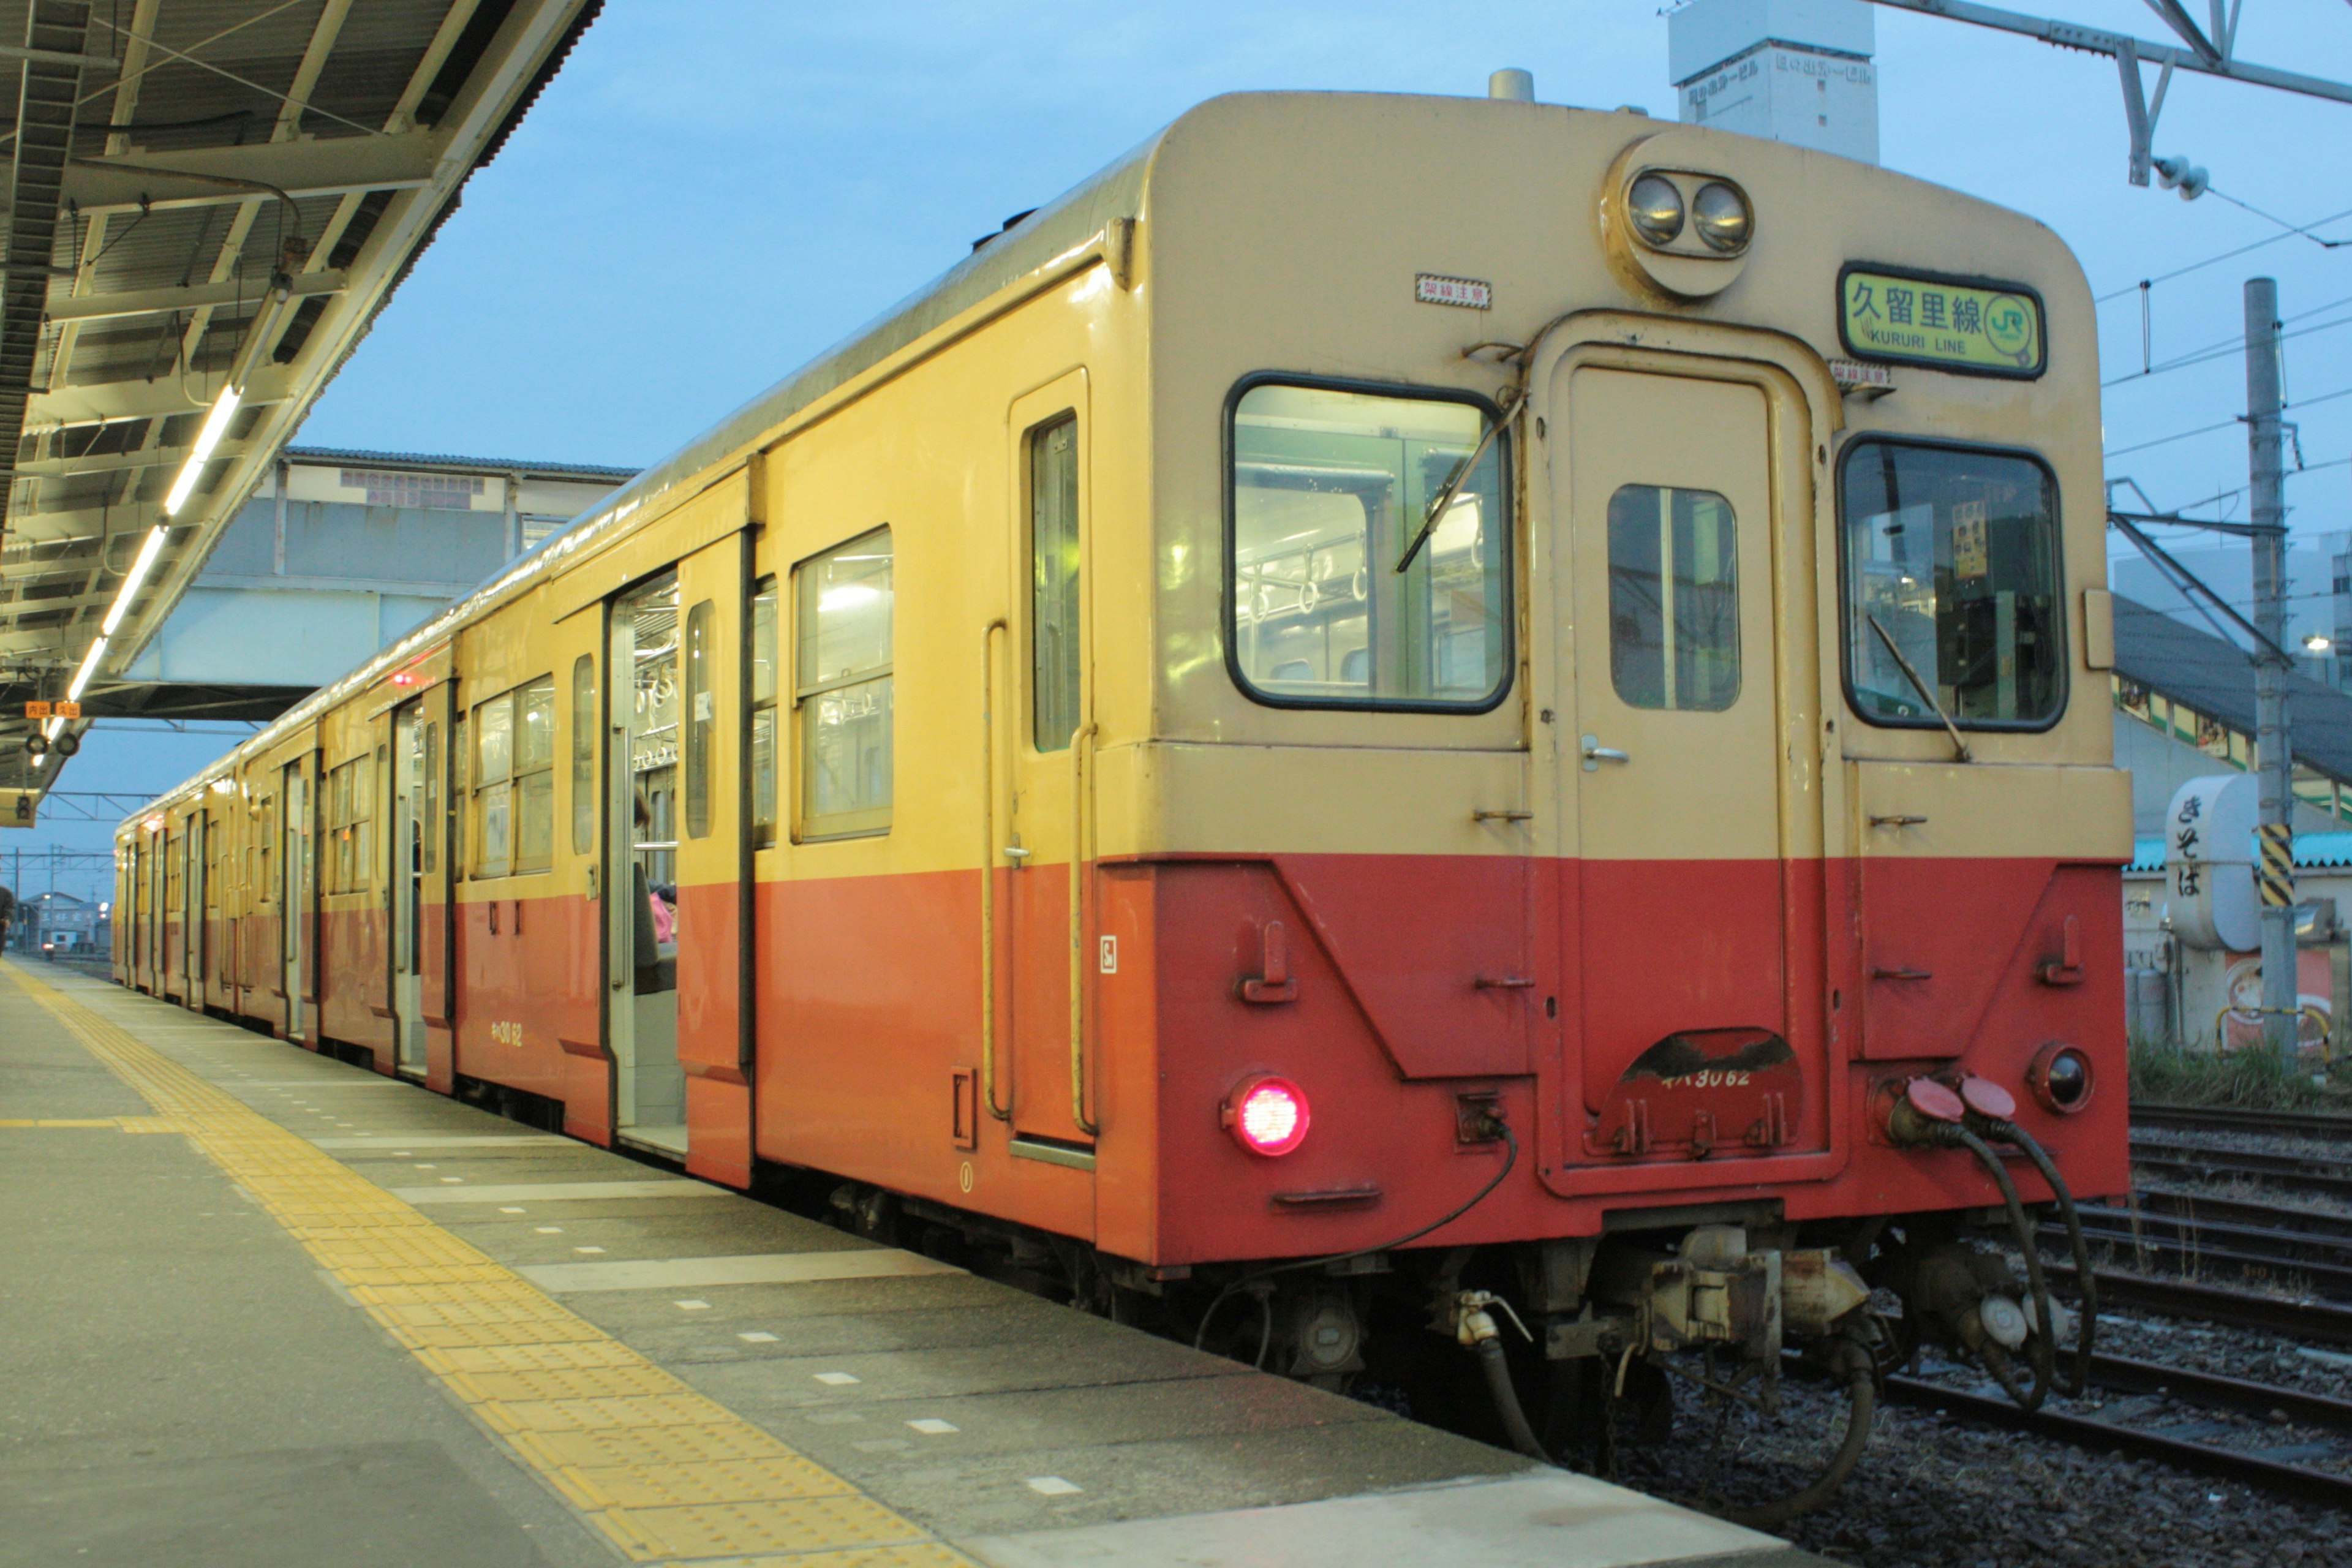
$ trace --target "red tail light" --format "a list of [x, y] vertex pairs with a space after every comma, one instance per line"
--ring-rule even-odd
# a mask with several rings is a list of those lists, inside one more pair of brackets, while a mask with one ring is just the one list
[[1308, 1129], [1311, 1115], [1305, 1093], [1295, 1084], [1281, 1078], [1261, 1077], [1245, 1081], [1226, 1101], [1222, 1118], [1244, 1148], [1260, 1155], [1276, 1156], [1289, 1153], [1300, 1145]]

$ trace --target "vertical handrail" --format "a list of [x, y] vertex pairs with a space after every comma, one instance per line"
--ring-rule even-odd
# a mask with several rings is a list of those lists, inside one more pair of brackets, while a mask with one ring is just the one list
[[1009, 628], [1004, 617], [989, 620], [983, 631], [982, 674], [982, 857], [981, 866], [981, 1050], [983, 1097], [989, 1112], [997, 1121], [1010, 1121], [1013, 1109], [1009, 1099], [1000, 1107], [996, 1090], [996, 976], [994, 879], [997, 852], [993, 809], [995, 773], [993, 734], [993, 653], [996, 633]]
[[1086, 753], [1097, 727], [1092, 721], [1080, 726], [1072, 736], [1072, 845], [1069, 893], [1070, 952], [1069, 957], [1070, 1065], [1074, 1122], [1088, 1137], [1098, 1135], [1100, 1127], [1087, 1118], [1084, 1050], [1084, 893], [1086, 858]]

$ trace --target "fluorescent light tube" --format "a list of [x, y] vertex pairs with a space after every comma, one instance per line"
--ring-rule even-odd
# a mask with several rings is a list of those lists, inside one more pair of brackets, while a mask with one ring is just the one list
[[160, 524], [152, 528], [119, 589], [114, 601], [101, 624], [101, 637], [111, 637], [128, 612], [135, 595], [152, 568], [167, 538], [167, 529]]
[[233, 385], [224, 388], [200, 428], [195, 444], [171, 487], [163, 506], [165, 516], [174, 516], [192, 493], [204, 467], [225, 435], [228, 424], [241, 404], [241, 393]]
[[93, 641], [79, 668], [68, 688], [68, 700], [78, 702], [94, 673], [108, 647], [108, 637], [103, 634]]

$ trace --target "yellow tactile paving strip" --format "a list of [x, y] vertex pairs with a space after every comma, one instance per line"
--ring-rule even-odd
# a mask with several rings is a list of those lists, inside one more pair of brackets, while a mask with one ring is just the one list
[[17, 984], [159, 1114], [149, 1118], [0, 1122], [0, 1127], [85, 1127], [183, 1133], [258, 1202], [373, 1319], [474, 1413], [516, 1457], [583, 1511], [633, 1561], [737, 1568], [968, 1568], [970, 1559], [654, 1364], [392, 1194], [71, 998], [11, 968]]

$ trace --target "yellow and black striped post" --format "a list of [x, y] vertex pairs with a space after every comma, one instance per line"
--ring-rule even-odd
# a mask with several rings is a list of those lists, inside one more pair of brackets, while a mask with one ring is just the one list
[[2262, 902], [2265, 907], [2291, 907], [2294, 901], [2291, 826], [2284, 824], [2262, 824], [2258, 829], [2260, 855], [2258, 876]]

